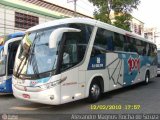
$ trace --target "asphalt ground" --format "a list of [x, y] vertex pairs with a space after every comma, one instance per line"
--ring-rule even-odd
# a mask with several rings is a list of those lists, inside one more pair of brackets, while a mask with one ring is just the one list
[[102, 95], [101, 100], [96, 103], [92, 104], [87, 102], [86, 101], [85, 99], [65, 104], [56, 106], [50, 105], [40, 104], [27, 101], [22, 101], [24, 100], [17, 99], [12, 95], [0, 95], [0, 120], [5, 118], [17, 120], [37, 120], [41, 119], [46, 120], [52, 120], [56, 119], [60, 120], [69, 119], [78, 119], [79, 116], [72, 116], [75, 115], [83, 115], [83, 114], [87, 115], [116, 114], [116, 115], [127, 114], [131, 115], [134, 114], [159, 114], [160, 112], [160, 77], [155, 77], [157, 78], [152, 79], [148, 85], [143, 85], [145, 84], [141, 83], [114, 91], [108, 92]]

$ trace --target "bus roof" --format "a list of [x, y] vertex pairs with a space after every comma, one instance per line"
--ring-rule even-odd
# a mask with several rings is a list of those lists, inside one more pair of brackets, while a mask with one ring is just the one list
[[9, 39], [17, 37], [20, 37], [25, 35], [25, 32], [14, 32], [16, 33], [9, 34], [8, 37]]
[[51, 21], [41, 24], [35, 26], [30, 28], [30, 29], [27, 30], [27, 32], [38, 30], [45, 28], [47, 28], [53, 26], [60, 25], [60, 24], [75, 23], [82, 23], [91, 25], [95, 25], [96, 24], [96, 20], [91, 19], [87, 18], [66, 18], [64, 19], [60, 19]]
[[153, 44], [155, 43], [151, 42], [144, 38], [138, 35], [134, 34], [130, 32], [117, 27], [111, 25], [106, 23], [104, 23], [100, 21], [94, 19], [86, 18], [63, 18], [65, 19], [60, 19], [52, 21], [47, 22], [42, 24], [37, 25], [33, 27], [32, 27], [25, 32], [30, 32], [46, 28], [62, 24], [73, 23], [78, 23], [87, 24], [95, 26], [109, 30], [115, 32], [119, 33], [124, 35], [131, 36], [134, 38], [136, 38], [149, 43]]
[[0, 52], [4, 47], [5, 46], [0, 46]]
[[17, 37], [10, 39], [7, 41], [6, 42], [4, 45], [4, 54], [6, 55], [8, 51], [8, 45], [13, 42], [22, 40], [22, 35], [21, 37]]
[[11, 34], [5, 35], [0, 36], [0, 46], [4, 45], [4, 43], [10, 39], [18, 37], [21, 37], [25, 35], [25, 32], [16, 32]]

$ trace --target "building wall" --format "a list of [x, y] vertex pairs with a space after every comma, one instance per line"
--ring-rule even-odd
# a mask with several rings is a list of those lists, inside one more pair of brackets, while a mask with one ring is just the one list
[[144, 33], [145, 38], [152, 42], [156, 44], [158, 49], [160, 49], [160, 31], [159, 33], [160, 30], [154, 27], [150, 28], [145, 28]]
[[156, 44], [158, 49], [160, 49], [160, 33], [156, 39]]
[[[132, 19], [130, 21], [130, 29], [133, 34], [136, 34], [142, 36], [140, 37], [144, 37], [144, 23], [136, 18], [132, 17]], [[110, 18], [112, 23], [116, 22], [115, 21], [115, 15], [114, 11], [111, 11]], [[122, 14], [120, 13], [116, 15], [118, 15], [118, 16]]]
[[20, 31], [24, 31], [27, 29], [16, 27], [15, 26], [15, 12], [23, 13], [24, 14], [33, 16], [38, 17], [39, 24], [49, 21], [53, 20], [58, 19], [58, 17], [50, 16], [46, 13], [46, 15], [42, 14], [35, 13], [33, 10], [33, 12], [26, 10], [21, 9], [14, 7], [7, 6], [2, 4], [0, 4], [0, 35], [3, 35], [12, 33]]
[[[21, 24], [22, 25], [17, 25], [17, 21], [19, 20], [18, 24], [19, 22], [20, 24], [21, 18], [17, 20], [17, 16], [16, 12], [22, 13], [29, 17], [33, 18], [34, 17], [38, 17], [38, 24], [57, 19], [69, 17], [73, 17], [74, 13], [72, 10], [67, 9], [62, 6], [58, 6], [54, 4], [41, 0], [0, 0], [0, 35], [12, 33], [19, 31], [24, 31], [29, 28], [28, 27], [18, 27], [23, 25]], [[90, 17], [79, 13], [77, 13], [76, 17]], [[23, 26], [25, 26], [29, 25], [29, 20], [26, 22], [26, 20], [21, 20], [25, 22], [24, 23]], [[34, 20], [30, 22], [32, 23]], [[24, 25], [25, 23], [28, 25]], [[33, 25], [31, 26], [30, 24], [31, 27], [35, 25]]]
[[30, 4], [38, 6], [45, 11], [45, 10], [49, 10], [56, 15], [59, 15], [67, 17], [74, 17], [74, 16], [78, 17], [82, 17], [93, 18], [93, 16], [84, 15], [86, 14], [82, 12], [83, 13], [81, 13], [77, 11], [75, 16], [75, 12], [73, 10], [69, 9], [66, 8], [65, 2], [67, 2], [67, 0], [66, 1], [64, 0], [64, 2], [59, 5], [53, 4], [55, 3], [51, 1], [53, 0], [19, 0], [19, 2], [27, 3], [31, 3]]
[[131, 21], [130, 22], [130, 26], [131, 32], [139, 35], [143, 37], [144, 37], [144, 23], [137, 19], [133, 17]]

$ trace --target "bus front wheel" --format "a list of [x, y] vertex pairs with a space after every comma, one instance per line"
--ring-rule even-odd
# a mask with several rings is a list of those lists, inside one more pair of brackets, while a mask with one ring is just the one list
[[89, 93], [88, 101], [93, 103], [98, 101], [101, 95], [101, 90], [100, 83], [98, 82], [93, 81], [90, 86]]

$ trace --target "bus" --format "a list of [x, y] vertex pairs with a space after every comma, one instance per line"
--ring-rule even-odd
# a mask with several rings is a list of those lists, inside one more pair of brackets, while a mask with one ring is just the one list
[[25, 34], [22, 32], [17, 32], [15, 33], [3, 36], [0, 37], [0, 44], [1, 42], [0, 47], [0, 94], [8, 94], [12, 93], [12, 80], [11, 80], [13, 72], [14, 63], [16, 52], [18, 48], [18, 46], [20, 42], [22, 39], [22, 38]]
[[110, 91], [141, 82], [149, 83], [149, 80], [157, 75], [157, 49], [155, 44], [124, 30], [102, 22], [96, 20], [85, 18], [67, 18], [49, 22], [35, 26], [27, 30], [25, 35], [17, 51], [13, 75], [13, 84], [12, 82], [13, 93], [16, 98], [39, 103], [55, 105], [63, 104], [85, 98], [90, 102], [97, 102], [99, 99], [102, 93]]
[[24, 32], [16, 32], [14, 33], [5, 35], [1, 35], [0, 38], [0, 46], [2, 47], [6, 41], [7, 41], [13, 38], [20, 37], [24, 36]]
[[157, 52], [158, 61], [157, 72], [157, 76], [160, 76], [160, 49], [158, 47]]

